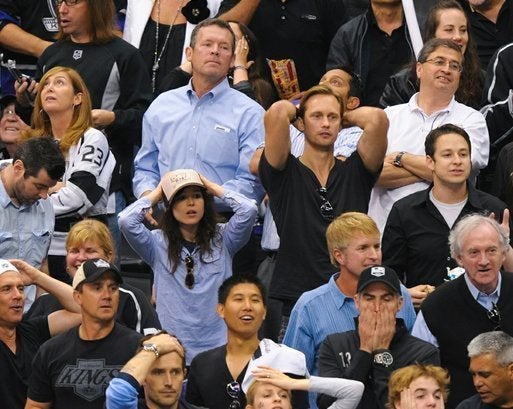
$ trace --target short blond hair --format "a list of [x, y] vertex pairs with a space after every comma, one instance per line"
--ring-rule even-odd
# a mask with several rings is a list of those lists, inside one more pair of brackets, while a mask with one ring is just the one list
[[107, 226], [103, 223], [95, 219], [84, 219], [73, 225], [68, 234], [66, 241], [66, 249], [68, 252], [70, 248], [82, 245], [88, 241], [92, 241], [98, 245], [110, 259], [114, 259], [115, 255], [114, 244], [112, 236]]
[[[254, 401], [256, 393], [257, 387], [261, 385], [263, 385], [263, 383], [256, 380], [252, 382], [247, 391], [245, 394], [246, 396], [246, 401], [248, 405], [254, 406]], [[286, 389], [283, 390], [286, 390], [288, 394], [290, 399], [292, 399], [292, 395], [290, 390]]]
[[364, 213], [356, 212], [347, 212], [342, 214], [332, 221], [328, 227], [326, 233], [327, 244], [331, 262], [335, 267], [340, 267], [333, 255], [333, 251], [336, 249], [342, 249], [346, 248], [349, 242], [355, 235], [359, 234], [371, 237], [379, 237], [380, 235], [379, 229], [373, 219]]
[[414, 364], [395, 370], [389, 378], [388, 389], [388, 401], [387, 405], [388, 409], [395, 409], [397, 404], [400, 400], [402, 391], [410, 386], [413, 381], [421, 377], [432, 378], [439, 386], [442, 392], [444, 403], [447, 399], [449, 391], [450, 378], [447, 370], [441, 367], [433, 365]]

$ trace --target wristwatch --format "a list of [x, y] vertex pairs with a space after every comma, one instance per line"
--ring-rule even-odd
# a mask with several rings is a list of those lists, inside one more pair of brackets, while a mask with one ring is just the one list
[[407, 152], [401, 151], [396, 156], [393, 162], [393, 165], [397, 167], [402, 167], [402, 159], [403, 155]]
[[152, 343], [146, 343], [142, 345], [143, 349], [143, 350], [149, 352], [153, 352], [157, 358], [159, 357], [159, 353], [158, 349], [156, 345]]
[[381, 365], [387, 368], [393, 364], [393, 358], [392, 354], [388, 351], [382, 351], [374, 354], [374, 363]]

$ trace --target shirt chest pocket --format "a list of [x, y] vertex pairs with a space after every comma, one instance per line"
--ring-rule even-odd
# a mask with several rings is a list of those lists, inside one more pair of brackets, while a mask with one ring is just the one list
[[0, 231], [0, 258], [6, 259], [11, 258], [18, 257], [17, 242], [11, 232]]
[[226, 261], [219, 250], [214, 249], [212, 254], [207, 254], [202, 257], [202, 261], [201, 270], [197, 274], [197, 282], [201, 282], [203, 280], [212, 280], [212, 276], [224, 273], [226, 266]]
[[51, 234], [49, 230], [45, 229], [37, 229], [32, 231], [23, 233], [21, 238], [23, 241], [24, 248], [26, 249], [26, 253], [23, 258], [28, 262], [34, 265], [38, 265], [46, 258], [50, 243], [51, 238]]

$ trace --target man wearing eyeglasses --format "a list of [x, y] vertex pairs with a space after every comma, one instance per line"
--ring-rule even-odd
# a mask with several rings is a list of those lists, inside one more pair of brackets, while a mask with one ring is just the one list
[[470, 343], [467, 348], [470, 359], [469, 371], [472, 376], [474, 387], [478, 393], [460, 403], [456, 409], [477, 409], [486, 408], [490, 409], [509, 408], [513, 407], [513, 337], [501, 331], [493, 331], [481, 334], [474, 338]]
[[[443, 124], [450, 123], [460, 126], [469, 134], [472, 146], [472, 167], [471, 180], [475, 179], [480, 169], [486, 166], [488, 160], [489, 138], [485, 119], [481, 113], [455, 100], [454, 95], [459, 85], [463, 58], [460, 47], [451, 40], [434, 38], [426, 42], [420, 52], [416, 68], [416, 73], [419, 80], [419, 92], [413, 95], [408, 103], [392, 106], [385, 109], [390, 125], [388, 132], [388, 147], [382, 172], [372, 192], [369, 208], [369, 214], [376, 222], [379, 228], [383, 232], [386, 220], [394, 202], [407, 195], [427, 188], [432, 181], [432, 172], [427, 168], [424, 141], [429, 131]], [[420, 295], [420, 289], [410, 289], [413, 299]]]
[[[330, 222], [341, 213], [348, 211], [367, 212], [370, 192], [381, 170], [386, 144], [387, 119], [383, 111], [377, 108], [364, 107], [346, 111], [341, 94], [324, 84], [309, 89], [303, 96], [298, 110], [291, 102], [283, 100], [273, 104], [267, 112], [264, 119], [266, 134], [265, 147], [259, 166], [259, 173], [270, 200], [270, 206], [280, 238], [280, 245], [270, 289], [270, 314], [277, 327], [284, 331], [293, 306], [302, 293], [327, 283], [335, 269], [331, 264], [325, 240], [325, 231]], [[355, 125], [363, 129], [356, 151], [344, 161], [334, 157], [334, 145], [343, 123]], [[290, 123], [296, 121], [298, 129], [304, 133], [304, 151], [298, 159], [291, 154]]]
[[471, 376], [468, 371], [469, 361], [467, 354], [467, 346], [474, 337], [484, 332], [500, 330], [513, 335], [513, 274], [499, 271], [508, 253], [512, 251], [509, 245], [509, 237], [505, 230], [494, 219], [478, 214], [471, 214], [461, 219], [451, 231], [449, 237], [451, 255], [465, 271], [461, 276], [440, 286], [423, 302], [411, 334], [439, 347], [442, 366], [448, 369], [451, 377], [451, 392], [446, 406], [451, 409], [474, 393]]

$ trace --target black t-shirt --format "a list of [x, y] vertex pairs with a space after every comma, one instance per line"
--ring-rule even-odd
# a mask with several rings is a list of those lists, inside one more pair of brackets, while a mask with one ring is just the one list
[[1, 407], [12, 409], [24, 409], [27, 395], [27, 388], [28, 378], [30, 374], [32, 361], [37, 352], [40, 345], [50, 338], [50, 334], [48, 326], [48, 322], [46, 318], [41, 317], [29, 320], [24, 320], [16, 327], [16, 354], [13, 354], [11, 350], [2, 342], [0, 342], [0, 362], [2, 363], [0, 369], [0, 397]]
[[[320, 209], [324, 199], [319, 192], [320, 184], [314, 173], [293, 156], [289, 155], [284, 170], [279, 171], [271, 167], [265, 159], [265, 149], [259, 168], [260, 178], [270, 198], [270, 205], [280, 237], [280, 246], [271, 285], [270, 296], [279, 299], [296, 301], [302, 293], [326, 283], [336, 269], [330, 262], [325, 235], [326, 229], [330, 222], [323, 217]], [[348, 211], [356, 211], [367, 213], [371, 190], [379, 174], [372, 174], [365, 168], [360, 155], [356, 151], [345, 161], [336, 160], [327, 180], [325, 198], [332, 204], [334, 217]]]
[[91, 341], [82, 340], [79, 336], [79, 327], [57, 336], [42, 345], [33, 361], [33, 369], [29, 381], [28, 397], [37, 402], [52, 402], [52, 409], [103, 409], [105, 404], [105, 391], [110, 380], [115, 377], [127, 361], [132, 358], [138, 346], [141, 335], [136, 332], [116, 323], [112, 331], [103, 339]]

